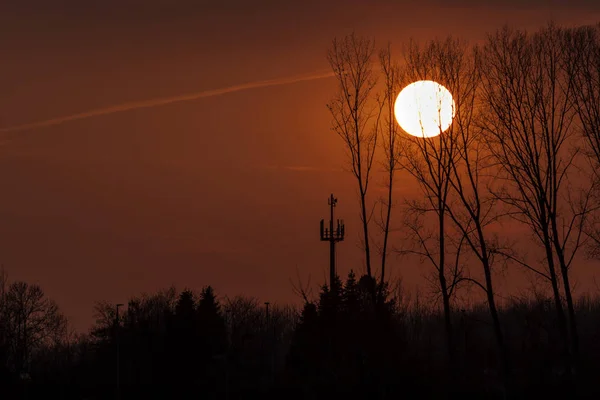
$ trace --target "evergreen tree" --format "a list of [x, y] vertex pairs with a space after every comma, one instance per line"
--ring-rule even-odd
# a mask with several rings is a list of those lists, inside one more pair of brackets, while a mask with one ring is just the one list
[[317, 381], [320, 374], [322, 341], [318, 309], [314, 303], [306, 302], [301, 313], [298, 324], [293, 335], [288, 355], [286, 361], [287, 376], [288, 384], [297, 396], [303, 399], [311, 396], [314, 392]]
[[217, 366], [223, 366], [222, 360], [226, 357], [227, 345], [227, 330], [224, 318], [223, 318], [220, 305], [211, 286], [207, 286], [202, 291], [200, 297], [200, 301], [197, 308], [197, 313], [199, 325], [199, 338], [200, 350], [198, 362], [200, 363], [200, 374], [202, 377], [202, 389], [205, 397], [216, 397], [217, 383], [223, 381], [225, 372]]
[[351, 318], [353, 317], [357, 317], [360, 312], [360, 301], [361, 299], [360, 290], [356, 280], [356, 277], [353, 271], [354, 270], [350, 270], [342, 292], [342, 303], [344, 312]]
[[376, 293], [377, 287], [377, 283], [375, 278], [367, 275], [362, 275], [358, 283], [361, 301], [363, 307], [363, 311], [368, 312], [374, 312], [373, 293]]
[[175, 392], [180, 396], [184, 396], [193, 392], [197, 375], [199, 371], [197, 359], [199, 355], [198, 330], [198, 323], [195, 311], [196, 307], [193, 292], [186, 290], [181, 293], [175, 306], [175, 311], [172, 320], [169, 338], [170, 355], [173, 360], [169, 374], [174, 385]]
[[318, 308], [321, 321], [324, 322], [326, 327], [334, 326], [337, 319], [337, 315], [341, 309], [341, 297], [343, 285], [339, 277], [337, 276], [333, 285], [329, 286], [323, 285], [320, 295]]
[[217, 300], [211, 285], [203, 289], [197, 310], [198, 318], [200, 325], [200, 338], [206, 351], [205, 356], [212, 357], [225, 354], [227, 346], [227, 333], [225, 321], [221, 311], [221, 306]]
[[177, 320], [184, 325], [192, 325], [195, 318], [195, 310], [196, 306], [194, 297], [193, 293], [189, 290], [185, 290], [180, 294], [179, 298], [175, 307], [175, 315]]

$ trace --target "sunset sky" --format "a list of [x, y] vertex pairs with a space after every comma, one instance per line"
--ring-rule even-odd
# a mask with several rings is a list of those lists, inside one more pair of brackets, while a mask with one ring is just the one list
[[[335, 79], [320, 76], [330, 70], [325, 55], [333, 38], [353, 32], [374, 37], [379, 45], [390, 41], [396, 54], [411, 37], [421, 40], [452, 34], [475, 42], [504, 23], [532, 30], [552, 19], [566, 26], [600, 22], [599, 1], [373, 1], [341, 0], [325, 1], [79, 0], [4, 0], [0, 4], [0, 258], [11, 279], [38, 283], [82, 332], [92, 323], [93, 301], [125, 302], [130, 296], [171, 286], [199, 289], [210, 283], [220, 295], [245, 294], [273, 302], [296, 302], [290, 282], [298, 276], [323, 284], [328, 272], [328, 245], [319, 242], [318, 223], [327, 216], [327, 198], [332, 191], [339, 198], [338, 216], [346, 220], [347, 239], [339, 247], [339, 266], [342, 276], [351, 268], [362, 271], [358, 224], [358, 204], [353, 178], [342, 170], [346, 162], [341, 140], [331, 131], [327, 103], [335, 91]], [[413, 287], [421, 282], [419, 266], [392, 259], [392, 272]], [[100, 114], [48, 126], [14, 129], [21, 126], [85, 113], [104, 109]], [[399, 195], [416, 189], [409, 179], [398, 181]], [[274, 85], [240, 89], [239, 85], [277, 79]], [[576, 280], [590, 276], [590, 266], [575, 273]], [[129, 103], [154, 106], [121, 110], [119, 106]], [[206, 93], [193, 100], [182, 99], [182, 95]], [[290, 83], [298, 76], [319, 78]], [[163, 99], [184, 100], [159, 104]]]

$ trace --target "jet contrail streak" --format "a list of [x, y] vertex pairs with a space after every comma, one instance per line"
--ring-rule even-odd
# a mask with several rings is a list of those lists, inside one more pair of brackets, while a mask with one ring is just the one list
[[179, 102], [190, 101], [198, 99], [251, 89], [290, 84], [301, 82], [333, 77], [333, 72], [327, 73], [299, 76], [260, 81], [236, 85], [224, 88], [209, 90], [171, 97], [166, 97], [134, 102], [125, 103], [109, 107], [92, 110], [85, 112], [62, 117], [10, 127], [0, 128], [0, 133], [14, 132], [52, 126], [71, 121], [121, 112], [137, 109], [154, 107]]

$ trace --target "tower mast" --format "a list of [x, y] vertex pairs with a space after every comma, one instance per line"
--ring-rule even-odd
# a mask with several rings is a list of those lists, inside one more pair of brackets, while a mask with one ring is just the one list
[[334, 230], [334, 208], [337, 204], [337, 200], [332, 193], [328, 200], [328, 204], [330, 207], [330, 219], [328, 229], [325, 225], [323, 218], [320, 222], [320, 235], [321, 241], [328, 241], [330, 244], [330, 289], [332, 289], [335, 282], [336, 276], [335, 247], [336, 243], [344, 240], [345, 228], [343, 220], [337, 220], [336, 228]]

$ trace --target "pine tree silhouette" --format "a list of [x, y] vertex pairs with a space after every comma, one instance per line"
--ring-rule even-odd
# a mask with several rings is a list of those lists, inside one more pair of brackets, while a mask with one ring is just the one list
[[315, 391], [318, 378], [321, 372], [320, 370], [322, 353], [321, 352], [321, 330], [317, 305], [310, 302], [306, 302], [301, 313], [298, 324], [294, 332], [286, 361], [287, 379], [287, 385], [291, 392], [299, 399], [311, 398]]
[[198, 339], [200, 346], [198, 363], [200, 364], [201, 388], [203, 394], [203, 398], [214, 398], [217, 394], [219, 387], [216, 383], [222, 383], [221, 388], [224, 384], [223, 379], [224, 376], [223, 365], [219, 360], [226, 356], [227, 345], [227, 328], [222, 314], [220, 305], [211, 286], [207, 286], [202, 290], [199, 303], [196, 311], [199, 325], [199, 335]]
[[360, 304], [361, 298], [360, 289], [356, 280], [355, 273], [351, 270], [350, 270], [343, 289], [342, 296], [343, 311], [351, 318], [356, 318], [359, 314], [361, 310], [361, 306]]
[[171, 364], [172, 370], [170, 374], [174, 385], [175, 392], [180, 396], [184, 396], [193, 393], [196, 389], [198, 373], [200, 372], [198, 362], [199, 351], [200, 349], [198, 339], [198, 319], [195, 311], [196, 307], [195, 300], [192, 292], [188, 290], [184, 290], [180, 295], [175, 307], [175, 312], [172, 319], [171, 329], [169, 341], [173, 359]]

